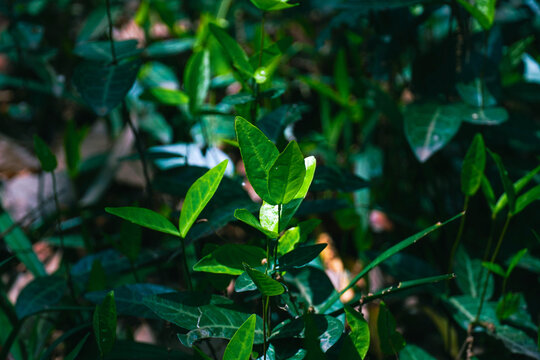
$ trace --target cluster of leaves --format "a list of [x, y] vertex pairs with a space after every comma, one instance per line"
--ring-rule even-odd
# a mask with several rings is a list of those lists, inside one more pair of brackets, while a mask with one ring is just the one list
[[[0, 4], [8, 25], [0, 34], [0, 50], [13, 67], [0, 77], [0, 87], [9, 93], [0, 130], [23, 140], [31, 123], [35, 153], [53, 185], [55, 216], [39, 218], [25, 231], [4, 212], [0, 214], [2, 245], [0, 297], [0, 359], [47, 359], [57, 352], [66, 358], [145, 359], [177, 358], [270, 359], [354, 359], [396, 357], [407, 359], [457, 358], [480, 347], [478, 358], [540, 357], [537, 296], [540, 239], [537, 235], [539, 148], [537, 105], [540, 98], [540, 69], [536, 38], [540, 13], [534, 2], [516, 1], [359, 0], [290, 2], [279, 0], [172, 2], [164, 0], [140, 0], [134, 10], [122, 2], [105, 0], [90, 4], [67, 0], [11, 0]], [[59, 160], [46, 143], [62, 131], [67, 172], [78, 198], [68, 209], [58, 199]], [[114, 143], [112, 152], [84, 160], [80, 150], [90, 127], [105, 120]], [[146, 189], [137, 194], [110, 185], [119, 162], [141, 161]], [[330, 248], [353, 266], [351, 279], [335, 288], [319, 255]], [[51, 275], [31, 247], [39, 239], [61, 249], [62, 265]], [[14, 284], [20, 262], [34, 277], [12, 305], [5, 291]], [[135, 341], [134, 322], [150, 326], [159, 337], [154, 345]], [[113, 34], [131, 25], [143, 33], [140, 41]], [[385, 212], [390, 218], [379, 235], [373, 214]], [[125, 154], [125, 134], [133, 134], [137, 155]], [[338, 239], [332, 246], [316, 240], [322, 231]], [[376, 267], [389, 276], [388, 282], [371, 273]], [[153, 33], [164, 26], [168, 39], [158, 39]], [[423, 340], [427, 332], [438, 333], [435, 341]], [[411, 246], [429, 235], [432, 240]], [[351, 289], [357, 294], [343, 301]]]

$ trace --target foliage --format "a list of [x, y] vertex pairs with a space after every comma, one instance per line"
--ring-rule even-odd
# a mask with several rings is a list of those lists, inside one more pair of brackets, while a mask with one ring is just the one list
[[[344, 0], [130, 1], [11, 0], [0, 3], [0, 145], [7, 144], [0, 160], [0, 180], [5, 178], [0, 215], [0, 359], [189, 359], [338, 359], [527, 358], [540, 359], [537, 288], [540, 271], [538, 215], [540, 194], [539, 136], [540, 62], [538, 31], [540, 11], [534, 1], [486, 0]], [[10, 200], [10, 186], [25, 176], [36, 176], [37, 190], [17, 199], [39, 198], [21, 219]], [[15, 141], [24, 150], [8, 151]], [[152, 336], [142, 340], [141, 328]]]

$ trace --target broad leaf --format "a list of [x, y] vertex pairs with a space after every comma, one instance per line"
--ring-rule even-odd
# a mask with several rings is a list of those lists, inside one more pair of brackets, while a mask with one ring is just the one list
[[181, 237], [185, 238], [191, 227], [201, 212], [208, 203], [216, 191], [227, 168], [228, 160], [225, 160], [210, 170], [198, 179], [193, 184], [189, 189], [184, 200], [179, 221], [179, 226]]
[[115, 301], [113, 290], [105, 296], [102, 303], [97, 305], [93, 317], [93, 326], [95, 338], [102, 356], [103, 356], [111, 351], [114, 345], [116, 338], [116, 334], [117, 318]]
[[456, 283], [462, 292], [474, 298], [479, 298], [481, 295], [484, 282], [486, 276], [489, 276], [488, 285], [486, 291], [486, 299], [490, 299], [493, 294], [494, 288], [494, 282], [493, 278], [482, 266], [481, 260], [477, 259], [471, 259], [468, 255], [463, 247], [459, 247], [457, 251], [453, 269], [455, 269], [456, 277]]
[[113, 215], [115, 215], [133, 223], [147, 228], [176, 236], [181, 236], [180, 232], [176, 228], [170, 221], [160, 214], [148, 209], [133, 207], [127, 207], [111, 208], [109, 207], [104, 210]]
[[404, 114], [405, 122], [405, 135], [413, 151], [420, 162], [424, 162], [436, 152], [445, 146], [459, 130], [461, 124], [461, 120], [459, 112], [453, 105], [424, 104], [422, 105], [412, 105], [407, 108]]
[[254, 71], [245, 52], [236, 41], [221, 28], [216, 25], [211, 23], [209, 26], [209, 30], [218, 41], [221, 45], [225, 53], [231, 62], [238, 71], [248, 77], [253, 77]]
[[193, 114], [197, 113], [206, 98], [210, 84], [210, 56], [208, 50], [205, 50], [194, 53], [190, 58], [186, 66], [184, 76], [185, 88], [189, 98], [189, 108], [191, 113]]
[[35, 276], [45, 276], [47, 274], [43, 265], [32, 248], [32, 244], [20, 227], [13, 223], [13, 221], [7, 212], [0, 214], [0, 233], [4, 234], [4, 240], [6, 245], [12, 253], [14, 253], [19, 261], [26, 266], [27, 269]]
[[304, 159], [300, 149], [296, 141], [291, 141], [282, 153], [276, 159], [270, 168], [268, 174], [268, 189], [269, 195], [268, 202], [274, 205], [288, 203], [295, 198], [298, 191], [302, 185], [305, 177], [306, 171], [304, 163]]
[[122, 102], [134, 83], [141, 65], [140, 61], [124, 61], [117, 64], [105, 65], [99, 62], [84, 61], [77, 66], [74, 71], [73, 80], [75, 86], [85, 101], [94, 111], [97, 115], [102, 116], [106, 115]]
[[519, 308], [521, 298], [519, 294], [509, 292], [503, 295], [498, 303], [496, 310], [496, 314], [499, 320], [504, 320], [508, 318], [517, 312]]
[[189, 103], [190, 98], [187, 94], [182, 91], [178, 90], [159, 87], [153, 87], [145, 90], [145, 91], [140, 97], [141, 100], [148, 100], [157, 102], [164, 105], [177, 106], [183, 105]]
[[262, 226], [259, 221], [252, 213], [245, 209], [236, 209], [234, 213], [234, 217], [239, 220], [262, 232], [264, 234], [271, 239], [275, 239], [279, 236], [277, 232], [271, 231]]
[[[111, 45], [110, 41], [96, 41], [92, 42], [78, 43], [73, 52], [75, 54], [87, 60], [109, 63], [113, 61], [113, 58], [111, 50]], [[137, 40], [131, 39], [132, 40], [118, 41], [114, 41], [115, 56], [117, 61], [122, 59], [139, 55], [144, 50], [137, 47]]]
[[396, 331], [396, 323], [394, 318], [390, 312], [387, 308], [384, 302], [380, 302], [379, 313], [377, 321], [377, 326], [379, 337], [381, 349], [384, 354], [391, 355], [399, 353], [405, 346], [405, 341], [400, 333]]
[[322, 222], [317, 219], [310, 219], [305, 221], [298, 224], [298, 226], [289, 229], [281, 236], [279, 240], [278, 251], [278, 255], [283, 255], [289, 252], [295, 248], [297, 244], [301, 243], [307, 240], [307, 236]]
[[284, 271], [288, 270], [292, 268], [299, 268], [304, 266], [308, 264], [313, 260], [326, 248], [327, 244], [315, 244], [317, 245], [303, 246], [299, 247], [289, 252], [278, 258], [278, 262], [280, 271]]
[[494, 153], [488, 149], [489, 153], [495, 162], [499, 171], [499, 173], [503, 186], [505, 193], [507, 196], [508, 205], [510, 214], [514, 214], [516, 207], [516, 193], [513, 185], [509, 178], [508, 173], [502, 162], [500, 156]]
[[256, 321], [256, 316], [257, 315], [253, 314], [246, 320], [234, 334], [226, 348], [223, 356], [223, 360], [249, 360], [252, 350], [254, 340]]
[[409, 344], [403, 348], [399, 354], [399, 356], [400, 360], [435, 360], [435, 358], [426, 352], [426, 351], [419, 347], [411, 344]]
[[[288, 292], [299, 300], [296, 301], [306, 307], [312, 306], [316, 311], [318, 313], [322, 312], [320, 310], [328, 301], [330, 297], [337, 293], [335, 290], [333, 285], [325, 271], [312, 266], [306, 266], [306, 267], [288, 270], [283, 276], [288, 287]], [[334, 307], [330, 309], [336, 310], [342, 307], [341, 302]]]
[[251, 1], [255, 6], [261, 10], [266, 11], [275, 11], [285, 9], [299, 5], [297, 4], [289, 4], [288, 1], [290, 0], [251, 0]]
[[495, 12], [496, 0], [457, 0], [479, 23], [485, 30], [489, 30], [492, 27], [495, 16]]
[[494, 107], [486, 108], [472, 107], [468, 105], [464, 104], [457, 104], [453, 106], [455, 106], [458, 111], [459, 109], [460, 116], [463, 121], [477, 125], [498, 125], [503, 123], [507, 121], [509, 116], [507, 110], [501, 107]]
[[19, 295], [15, 307], [15, 311], [19, 320], [29, 316], [50, 308], [61, 300], [67, 288], [66, 282], [61, 276], [43, 276], [35, 279], [24, 288]]
[[352, 308], [348, 306], [345, 306], [345, 311], [347, 322], [351, 330], [350, 336], [358, 353], [363, 360], [366, 355], [369, 348], [370, 342], [370, 335], [369, 326], [363, 315]]
[[209, 254], [205, 256], [193, 266], [193, 270], [199, 271], [235, 275], [241, 275], [244, 271], [243, 263], [246, 263], [251, 266], [260, 266], [262, 259], [266, 257], [266, 253], [262, 248], [255, 246], [235, 244], [227, 244], [218, 247]]
[[[480, 303], [480, 298], [474, 298], [468, 295], [461, 295], [459, 296], [454, 296], [448, 299], [448, 303], [453, 307], [455, 311], [452, 311], [452, 315], [459, 326], [466, 330], [471, 322], [475, 321], [476, 316]], [[497, 326], [500, 324], [496, 316], [496, 309], [495, 311], [496, 304], [493, 302], [485, 301], [482, 310], [479, 320], [485, 322], [491, 323]]]
[[496, 105], [496, 100], [487, 88], [485, 83], [479, 78], [475, 78], [472, 82], [468, 83], [458, 83], [456, 86], [457, 91], [464, 102], [473, 107], [480, 108], [490, 107]]
[[42, 167], [43, 171], [47, 172], [51, 172], [55, 170], [57, 166], [57, 161], [56, 157], [52, 152], [46, 143], [38, 136], [34, 134], [34, 149]]
[[255, 269], [254, 269], [247, 264], [244, 264], [244, 268], [246, 272], [263, 296], [276, 296], [282, 294], [285, 290], [282, 284], [272, 278], [264, 273]]
[[462, 166], [461, 177], [461, 191], [467, 196], [475, 195], [479, 188], [480, 188], [484, 172], [486, 160], [485, 146], [481, 134], [476, 134], [466, 155]]
[[268, 190], [268, 173], [272, 165], [279, 156], [279, 151], [271, 141], [256, 127], [241, 117], [236, 117], [235, 122], [235, 127], [241, 154], [244, 164], [247, 176], [256, 193], [264, 200], [269, 199]]

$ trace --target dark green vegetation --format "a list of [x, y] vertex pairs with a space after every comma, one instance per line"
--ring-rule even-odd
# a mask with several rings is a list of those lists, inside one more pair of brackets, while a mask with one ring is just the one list
[[[540, 6], [533, 0], [301, 0], [299, 4], [276, 0], [171, 1], [167, 0], [1, 0], [0, 5], [0, 142], [22, 145], [36, 154], [33, 167], [12, 159], [14, 150], [0, 154], [0, 174], [4, 181], [0, 219], [0, 360], [7, 359], [366, 359], [539, 359], [540, 200]], [[41, 174], [35, 191], [28, 186], [16, 194], [18, 200], [37, 196], [36, 206], [16, 216], [12, 184], [32, 171]]]

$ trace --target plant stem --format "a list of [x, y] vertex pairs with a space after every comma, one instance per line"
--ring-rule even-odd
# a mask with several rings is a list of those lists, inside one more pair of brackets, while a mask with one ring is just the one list
[[108, 21], [108, 29], [110, 45], [111, 49], [111, 53], [113, 61], [112, 63], [115, 65], [117, 64], [116, 52], [115, 49], [113, 35], [113, 26], [111, 12], [110, 0], [106, 0], [106, 6]]
[[219, 7], [216, 17], [216, 19], [224, 19], [230, 7], [232, 0], [222, 0]]
[[[61, 250], [62, 250], [63, 258], [67, 257], [66, 256], [66, 251], [63, 234], [61, 227], [60, 214], [60, 205], [58, 197], [56, 177], [54, 171], [51, 171], [53, 190], [54, 200], [57, 214], [56, 217], [56, 224], [59, 237], [60, 241]], [[71, 276], [70, 270], [70, 266], [69, 261], [65, 261], [65, 268], [67, 279], [68, 286], [72, 297], [75, 303], [77, 303], [76, 295]]]
[[[509, 225], [512, 215], [508, 213], [506, 220], [500, 235], [496, 246], [492, 256], [489, 263], [493, 264], [496, 259], [501, 246], [503, 240]], [[490, 273], [489, 268], [484, 279], [482, 292], [480, 300], [480, 304], [474, 322], [478, 322], [480, 317], [484, 302], [487, 289], [488, 282]]]
[[460, 224], [458, 232], [455, 240], [452, 247], [450, 256], [449, 261], [448, 269], [447, 273], [451, 273], [453, 269], [453, 265], [455, 254], [462, 237], [466, 216], [466, 212], [467, 210], [470, 197], [466, 195], [463, 208], [463, 212], [464, 214], [460, 221]]
[[187, 260], [186, 250], [185, 243], [185, 239], [181, 237], [182, 255], [183, 259], [184, 275], [186, 279], [186, 281], [188, 285], [189, 290], [192, 291], [193, 287], [190, 274], [188, 265]]
[[267, 296], [263, 296], [263, 356], [264, 360], [266, 360], [266, 354], [267, 334], [267, 322], [269, 321], [268, 316], [268, 311], [269, 297]]

